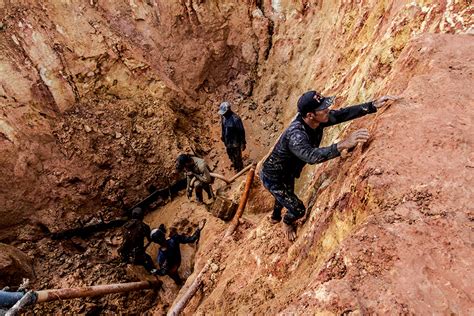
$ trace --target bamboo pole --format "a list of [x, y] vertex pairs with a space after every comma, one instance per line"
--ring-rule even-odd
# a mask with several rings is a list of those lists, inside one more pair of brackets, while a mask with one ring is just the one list
[[210, 267], [210, 263], [208, 262], [202, 269], [194, 280], [193, 282], [182, 296], [170, 309], [167, 314], [167, 316], [176, 316], [180, 314], [184, 309], [190, 300], [194, 295], [199, 288], [203, 280], [204, 275]]
[[255, 170], [255, 166], [252, 165], [252, 167], [249, 172], [247, 176], [245, 188], [243, 193], [241, 197], [239, 205], [235, 215], [230, 224], [225, 234], [225, 237], [231, 236], [232, 234], [235, 230], [239, 223], [239, 220], [243, 213], [248, 199], [251, 186], [254, 178]]
[[83, 288], [69, 288], [37, 291], [37, 303], [45, 302], [63, 299], [81, 298], [83, 297], [98, 296], [115, 293], [120, 293], [160, 287], [162, 282], [158, 280], [153, 280], [151, 281], [146, 281], [117, 284], [102, 285], [85, 287]]

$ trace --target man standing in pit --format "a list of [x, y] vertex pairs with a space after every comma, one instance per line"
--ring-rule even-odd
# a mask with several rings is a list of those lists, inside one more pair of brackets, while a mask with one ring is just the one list
[[152, 241], [159, 244], [160, 248], [158, 252], [157, 259], [159, 269], [152, 270], [152, 274], [163, 276], [166, 275], [170, 276], [178, 286], [181, 286], [183, 282], [179, 275], [178, 270], [181, 263], [181, 257], [180, 244], [184, 244], [196, 242], [200, 239], [200, 233], [204, 226], [205, 220], [200, 223], [198, 228], [193, 235], [189, 237], [184, 235], [174, 234], [168, 239], [166, 239], [166, 229], [164, 225], [160, 225], [159, 229], [153, 229], [150, 236]]
[[246, 147], [245, 132], [244, 127], [242, 121], [238, 115], [231, 110], [231, 106], [229, 102], [223, 102], [220, 106], [218, 113], [221, 117], [221, 121], [222, 133], [221, 140], [225, 143], [226, 151], [232, 163], [232, 166], [237, 172], [243, 169], [242, 154]]
[[123, 262], [125, 262], [144, 266], [147, 271], [151, 271], [155, 268], [152, 259], [146, 252], [146, 246], [144, 246], [144, 241], [145, 237], [151, 243], [150, 234], [150, 227], [143, 222], [143, 212], [141, 208], [137, 207], [132, 210], [131, 219], [125, 223], [124, 228], [123, 242], [119, 250], [119, 255], [120, 253]]
[[178, 172], [185, 170], [184, 171], [187, 178], [187, 197], [191, 199], [193, 188], [195, 191], [196, 199], [199, 203], [203, 203], [203, 195], [202, 190], [206, 191], [208, 198], [213, 200], [214, 196], [211, 185], [212, 180], [208, 166], [206, 162], [202, 159], [197, 157], [193, 157], [187, 154], [180, 154], [176, 161], [176, 168]]
[[366, 129], [357, 130], [344, 140], [326, 147], [319, 147], [323, 134], [324, 128], [357, 118], [361, 117], [367, 114], [374, 113], [388, 101], [397, 99], [389, 96], [384, 96], [374, 101], [344, 108], [337, 110], [329, 110], [329, 106], [333, 103], [335, 97], [324, 97], [316, 91], [308, 91], [300, 97], [297, 104], [298, 112], [297, 116], [281, 136], [271, 153], [264, 162], [260, 175], [263, 185], [274, 196], [275, 200], [271, 221], [275, 224], [282, 220], [281, 211], [284, 206], [287, 210], [283, 220], [283, 224], [286, 236], [292, 242], [296, 237], [296, 221], [304, 216], [306, 210], [302, 201], [295, 195], [294, 190], [295, 179], [299, 177], [303, 168], [307, 163], [311, 164], [320, 163], [340, 156], [341, 151], [353, 148], [356, 144], [367, 141], [369, 134]]

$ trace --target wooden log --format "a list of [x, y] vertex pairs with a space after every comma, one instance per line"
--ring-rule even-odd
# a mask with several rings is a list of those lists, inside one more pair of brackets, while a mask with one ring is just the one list
[[229, 179], [225, 178], [225, 176], [215, 173], [210, 173], [211, 177], [213, 177], [221, 180], [225, 182], [227, 185], [233, 182], [251, 168], [253, 164], [250, 164], [244, 168], [232, 177]]
[[5, 316], [15, 316], [19, 314], [24, 307], [30, 305], [34, 304], [36, 300], [36, 296], [34, 292], [32, 291], [28, 291], [25, 295], [12, 306], [5, 314]]
[[202, 282], [204, 275], [210, 267], [210, 263], [208, 262], [202, 269], [189, 287], [186, 291], [181, 297], [170, 309], [167, 314], [167, 316], [176, 316], [180, 314], [184, 309], [190, 300], [194, 295], [199, 288]]
[[131, 207], [127, 212], [127, 214], [131, 214], [132, 210], [137, 207], [141, 208], [145, 211], [151, 204], [159, 199], [166, 200], [175, 196], [181, 191], [185, 189], [187, 181], [186, 178], [181, 178], [172, 184], [167, 187], [161, 189], [157, 189], [148, 196], [142, 200]]
[[247, 176], [244, 192], [243, 193], [240, 200], [239, 206], [233, 219], [226, 232], [225, 237], [231, 236], [232, 234], [235, 230], [239, 223], [239, 220], [243, 213], [248, 199], [250, 190], [254, 177], [255, 171], [255, 167], [253, 166]]
[[66, 230], [58, 232], [54, 232], [49, 235], [53, 239], [66, 239], [70, 238], [74, 236], [86, 237], [94, 233], [105, 230], [122, 226], [128, 219], [124, 217], [122, 218], [114, 219], [107, 222], [100, 221], [100, 222]]
[[80, 288], [69, 288], [37, 291], [37, 303], [59, 300], [78, 298], [96, 296], [100, 296], [108, 294], [128, 292], [161, 287], [162, 282], [158, 280], [147, 281], [124, 283], [104, 285], [92, 286]]
[[229, 183], [231, 183], [235, 181], [236, 179], [242, 175], [247, 171], [254, 165], [252, 164], [251, 164], [247, 166], [240, 171], [231, 178], [229, 179]]
[[230, 182], [226, 177], [225, 179], [225, 176], [215, 173], [210, 173], [210, 176], [214, 178], [219, 179], [223, 181], [227, 184], [231, 183]]

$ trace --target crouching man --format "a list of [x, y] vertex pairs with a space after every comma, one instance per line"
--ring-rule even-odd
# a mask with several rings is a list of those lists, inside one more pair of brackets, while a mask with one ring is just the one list
[[214, 196], [211, 185], [212, 180], [209, 169], [207, 164], [203, 159], [196, 157], [191, 156], [187, 154], [180, 154], [176, 161], [176, 168], [178, 172], [184, 171], [187, 178], [187, 188], [186, 190], [188, 198], [191, 198], [193, 189], [195, 190], [196, 198], [197, 202], [203, 203], [203, 195], [202, 190], [206, 191], [208, 198], [213, 200]]
[[152, 230], [150, 237], [152, 241], [159, 244], [160, 248], [158, 252], [157, 259], [159, 269], [151, 271], [153, 274], [162, 276], [167, 275], [180, 287], [183, 283], [183, 282], [178, 273], [178, 270], [181, 264], [181, 257], [180, 244], [185, 244], [197, 242], [199, 240], [201, 231], [204, 227], [205, 221], [201, 221], [198, 228], [192, 236], [188, 236], [177, 234], [173, 234], [170, 238], [166, 239], [166, 229], [164, 225], [160, 225], [160, 228]]

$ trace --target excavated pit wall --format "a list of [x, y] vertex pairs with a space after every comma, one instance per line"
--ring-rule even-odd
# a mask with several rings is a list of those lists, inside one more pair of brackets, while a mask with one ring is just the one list
[[[39, 5], [34, 2], [19, 4], [2, 3], [1, 47], [2, 141], [2, 196], [5, 206], [1, 224], [8, 228], [26, 220], [51, 230], [60, 230], [82, 216], [107, 206], [112, 214], [146, 192], [146, 184], [165, 182], [171, 172], [173, 159], [180, 150], [192, 149], [215, 158], [221, 152], [213, 147], [219, 131], [211, 129], [218, 121], [208, 117], [223, 98], [242, 102], [241, 110], [255, 138], [253, 147], [263, 153], [276, 140], [283, 125], [294, 115], [294, 105], [301, 92], [313, 88], [339, 96], [336, 106], [363, 101], [385, 93], [404, 94], [410, 100], [393, 114], [398, 130], [412, 129], [415, 122], [403, 123], [400, 109], [408, 109], [424, 89], [432, 94], [421, 94], [422, 101], [433, 95], [448, 103], [436, 90], [416, 83], [429, 80], [429, 74], [438, 70], [432, 64], [441, 63], [439, 82], [449, 85], [443, 72], [450, 68], [460, 80], [448, 90], [461, 97], [455, 104], [468, 103], [473, 98], [458, 89], [473, 80], [464, 64], [470, 62], [448, 50], [437, 50], [437, 45], [453, 46], [467, 56], [472, 49], [464, 44], [473, 37], [429, 37], [410, 43], [423, 33], [464, 33], [472, 30], [472, 5], [467, 1], [429, 2], [387, 1], [335, 2], [249, 1], [245, 3], [188, 1], [169, 4], [155, 1], [114, 3], [94, 2], [79, 4], [52, 2]], [[296, 243], [290, 247], [266, 221], [246, 225], [224, 256], [223, 268], [207, 283], [201, 296], [192, 302], [187, 312], [259, 312], [263, 313], [319, 311], [332, 313], [377, 311], [418, 312], [431, 308], [444, 312], [466, 312], [470, 289], [458, 279], [472, 268], [461, 259], [469, 257], [465, 199], [473, 192], [461, 191], [451, 203], [446, 215], [430, 204], [444, 188], [424, 188], [433, 178], [419, 179], [410, 187], [416, 168], [376, 190], [371, 182], [383, 173], [385, 179], [395, 177], [407, 166], [392, 160], [399, 150], [382, 136], [378, 149], [388, 155], [355, 152], [356, 163], [331, 162], [323, 169], [308, 168], [298, 187], [312, 211]], [[271, 198], [250, 202], [249, 209], [258, 214], [270, 210]], [[211, 241], [198, 251], [195, 272], [203, 265], [203, 257], [212, 252]], [[406, 135], [394, 135], [389, 120], [380, 122], [388, 136], [400, 136], [397, 146], [402, 147]], [[461, 176], [446, 172], [442, 175], [460, 187], [469, 186]], [[336, 140], [348, 126], [332, 129], [326, 136], [326, 144]], [[386, 169], [366, 163], [367, 157], [387, 162]], [[437, 111], [424, 125], [439, 124], [442, 111]], [[462, 129], [456, 131], [467, 145], [472, 136]], [[449, 233], [459, 240], [451, 242], [441, 227], [455, 226]], [[421, 128], [416, 133], [421, 142], [432, 135]], [[1, 230], [2, 239], [18, 234], [11, 228]], [[390, 239], [394, 228], [410, 237]], [[443, 252], [462, 263], [456, 265], [441, 258]], [[472, 114], [468, 114], [467, 122], [454, 117], [452, 124], [468, 124]], [[435, 265], [457, 272], [447, 277]], [[448, 140], [432, 145], [451, 150]], [[440, 153], [428, 153], [428, 161], [439, 159]], [[408, 165], [416, 156], [398, 157]], [[431, 250], [436, 253], [434, 264], [429, 264]], [[189, 130], [204, 131], [196, 136], [190, 137]], [[363, 120], [359, 127], [367, 127], [370, 118]], [[403, 225], [419, 224], [422, 230]], [[416, 248], [415, 243], [427, 243], [426, 247]], [[266, 196], [261, 188], [253, 194]], [[401, 206], [396, 212], [380, 213]], [[249, 253], [237, 258], [232, 253]], [[410, 252], [420, 255], [419, 263]], [[390, 189], [401, 185], [399, 193]], [[167, 148], [165, 158], [159, 149]]]
[[[309, 212], [305, 222], [298, 226], [298, 239], [292, 244], [287, 242], [279, 226], [273, 226], [263, 216], [256, 220], [249, 217], [241, 229], [220, 253], [207, 248], [203, 250], [204, 258], [212, 258], [218, 267], [205, 282], [204, 292], [189, 305], [187, 313], [222, 313], [303, 314], [307, 313], [328, 314], [360, 313], [365, 314], [421, 314], [430, 313], [467, 315], [472, 313], [472, 262], [467, 259], [473, 256], [472, 239], [472, 149], [474, 135], [470, 126], [474, 117], [472, 108], [473, 92], [464, 88], [474, 83], [473, 57], [468, 53], [474, 48], [473, 35], [426, 34], [409, 41], [394, 65], [384, 88], [404, 98], [385, 111], [354, 122], [348, 129], [367, 128], [373, 133], [370, 144], [357, 148], [350, 158], [333, 160], [315, 169], [311, 182], [304, 184], [310, 189], [301, 193]], [[261, 186], [255, 186], [251, 207], [271, 211], [271, 205], [261, 197], [267, 195]]]
[[21, 223], [39, 234], [41, 230], [58, 231], [77, 224], [77, 220], [87, 221], [89, 214], [96, 215], [100, 210], [105, 218], [116, 215], [148, 194], [147, 187], [167, 187], [174, 178], [174, 159], [181, 151], [193, 151], [200, 155], [215, 157], [222, 152], [222, 148], [215, 149], [212, 140], [216, 137], [212, 128], [217, 122], [216, 106], [224, 99], [241, 99], [252, 94], [255, 69], [268, 55], [270, 23], [252, 2], [237, 4], [232, 1], [207, 2], [175, 1], [114, 2], [24, 1], [3, 1], [0, 6], [1, 25], [0, 94], [1, 98], [0, 141], [0, 163], [3, 171], [0, 177], [1, 230], [0, 240], [10, 240], [19, 234], [14, 228]]
[[[276, 22], [268, 62], [260, 69], [255, 94], [262, 105], [281, 105], [286, 123], [294, 114], [294, 105], [301, 92], [315, 87], [327, 94], [340, 96], [335, 106], [366, 101], [387, 93], [404, 97], [383, 115], [364, 118], [352, 125], [348, 124], [328, 131], [325, 144], [341, 139], [341, 131], [364, 127], [369, 128], [375, 140], [347, 160], [336, 160], [317, 168], [309, 167], [298, 185], [310, 213], [295, 244], [289, 246], [279, 228], [269, 225], [264, 218], [250, 219], [222, 253], [204, 248], [204, 258], [213, 257], [218, 268], [210, 274], [203, 291], [190, 304], [187, 313], [244, 313], [281, 314], [407, 313], [422, 314], [427, 312], [468, 314], [472, 312], [471, 264], [464, 259], [473, 256], [470, 234], [472, 227], [469, 200], [473, 197], [470, 147], [474, 138], [468, 127], [473, 118], [472, 107], [473, 95], [465, 88], [472, 85], [472, 35], [429, 35], [425, 33], [472, 34], [472, 5], [468, 2], [432, 2], [372, 1], [331, 3], [323, 2], [298, 4], [278, 1], [278, 12], [271, 11], [285, 23]], [[252, 213], [271, 212], [270, 195], [257, 184], [248, 208]], [[196, 263], [195, 272], [205, 264]]]

